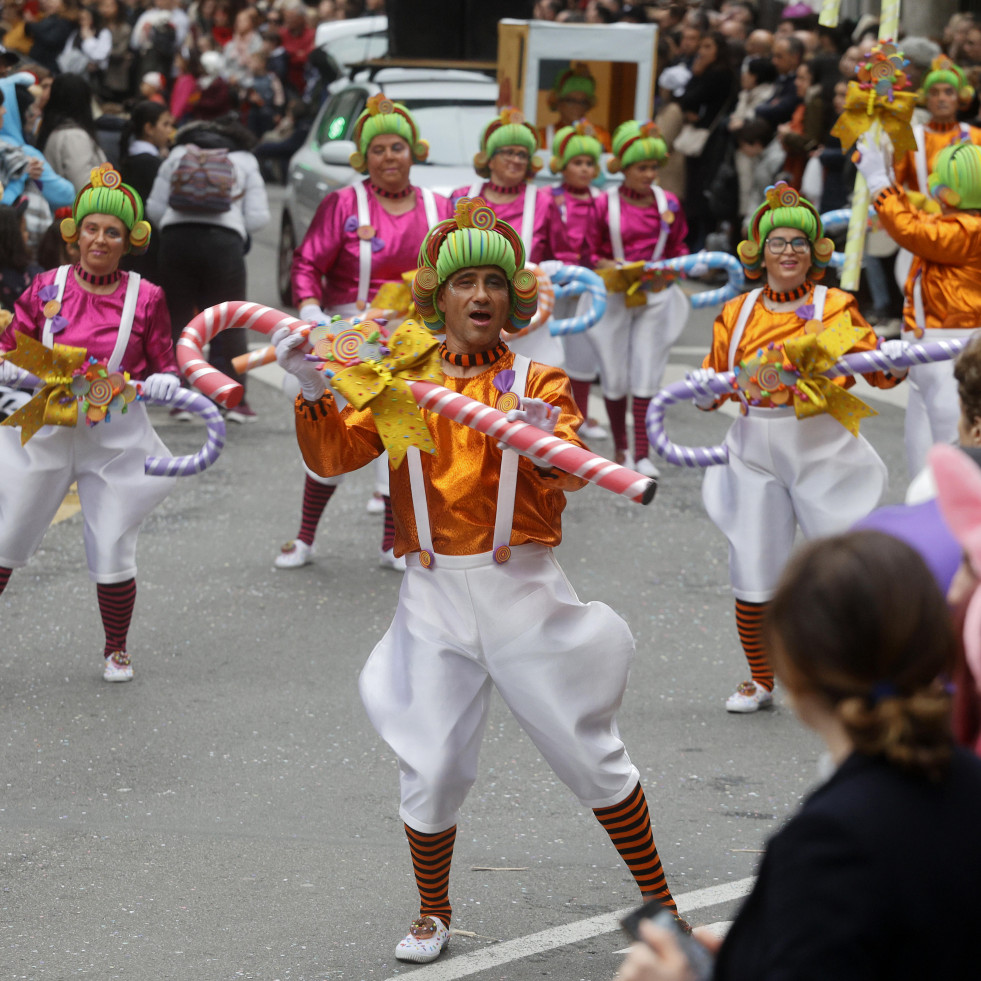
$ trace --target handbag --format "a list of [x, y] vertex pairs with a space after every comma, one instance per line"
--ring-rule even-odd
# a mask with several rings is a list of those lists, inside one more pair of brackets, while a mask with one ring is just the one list
[[687, 157], [697, 157], [701, 155], [709, 138], [711, 127], [705, 128], [700, 128], [690, 123], [686, 123], [675, 138], [672, 149]]

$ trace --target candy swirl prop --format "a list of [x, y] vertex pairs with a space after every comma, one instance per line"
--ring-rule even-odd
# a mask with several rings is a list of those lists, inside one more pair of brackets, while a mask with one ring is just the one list
[[[897, 156], [917, 146], [910, 123], [915, 103], [914, 93], [901, 91], [910, 87], [909, 79], [903, 69], [908, 62], [903, 55], [890, 41], [898, 30], [898, 0], [884, 0], [878, 35], [879, 41], [865, 61], [856, 67], [857, 79], [848, 83], [845, 106], [830, 132], [840, 139], [843, 148], [846, 152], [864, 132], [871, 140], [878, 141], [883, 133], [889, 136]], [[852, 199], [852, 212], [846, 239], [845, 258], [841, 274], [841, 288], [854, 292], [859, 283], [861, 262], [868, 222], [866, 217], [870, 203], [869, 189], [861, 174], [857, 174]]]
[[217, 333], [235, 327], [241, 327], [269, 335], [281, 326], [311, 327], [307, 323], [275, 309], [247, 301], [227, 301], [203, 310], [184, 328], [176, 347], [177, 360], [183, 374], [192, 385], [204, 394], [221, 405], [231, 408], [237, 405], [243, 397], [243, 387], [204, 360], [203, 348]]
[[[409, 387], [419, 407], [429, 409], [497, 439], [519, 450], [529, 450], [546, 465], [557, 467], [630, 499], [647, 505], [653, 498], [657, 487], [656, 481], [524, 423], [509, 423], [502, 412], [429, 382], [411, 381]], [[248, 319], [252, 328], [269, 334], [280, 325], [294, 325], [295, 330], [310, 326], [275, 309], [244, 301], [229, 301], [203, 311], [195, 320], [217, 325], [208, 338], [231, 326], [241, 326], [242, 319]], [[206, 379], [219, 404], [236, 405], [241, 398], [241, 386], [209, 365], [215, 376], [195, 370], [196, 377]], [[201, 327], [195, 331], [195, 343], [200, 345]]]
[[[736, 372], [714, 374], [703, 386], [685, 379], [668, 386], [656, 395], [649, 405], [646, 422], [651, 445], [668, 462], [682, 467], [699, 468], [726, 464], [728, 460], [728, 448], [724, 444], [710, 447], [690, 447], [671, 442], [665, 431], [664, 420], [667, 408], [672, 405], [690, 400], [699, 395], [731, 395], [739, 385]], [[963, 338], [909, 345], [900, 359], [888, 360], [878, 351], [857, 352], [845, 355], [823, 374], [827, 379], [844, 374], [863, 374], [879, 371], [890, 371], [895, 367], [908, 367], [952, 359], [958, 355], [967, 341]], [[779, 382], [797, 384], [798, 378], [784, 379], [782, 369]], [[766, 379], [772, 384], [775, 380], [766, 374]], [[761, 375], [756, 373], [757, 385]]]
[[168, 400], [149, 399], [141, 394], [140, 398], [148, 403], [189, 411], [201, 417], [207, 425], [207, 435], [205, 445], [194, 454], [177, 457], [166, 457], [146, 456], [145, 471], [148, 475], [169, 476], [188, 476], [200, 473], [216, 461], [224, 446], [226, 431], [225, 423], [217, 406], [203, 395], [188, 389], [180, 389]]
[[709, 306], [721, 305], [743, 292], [747, 286], [742, 265], [737, 257], [728, 253], [701, 251], [695, 254], [647, 263], [645, 268], [656, 271], [671, 271], [686, 275], [703, 268], [725, 270], [728, 276], [728, 281], [724, 286], [714, 289], [695, 293], [689, 296], [692, 307], [697, 309]]
[[579, 266], [563, 265], [551, 276], [551, 281], [555, 286], [555, 296], [569, 296], [587, 293], [591, 296], [591, 305], [587, 310], [572, 317], [553, 321], [548, 325], [551, 336], [564, 336], [583, 332], [597, 324], [606, 311], [607, 293], [605, 283], [599, 275], [591, 270]]

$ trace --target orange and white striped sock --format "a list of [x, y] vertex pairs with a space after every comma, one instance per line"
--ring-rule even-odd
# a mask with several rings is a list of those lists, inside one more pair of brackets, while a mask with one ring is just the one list
[[608, 834], [638, 885], [644, 899], [657, 899], [661, 904], [677, 913], [677, 908], [668, 886], [654, 840], [648, 807], [642, 786], [638, 784], [626, 799], [615, 805], [594, 810], [595, 815]]
[[735, 599], [735, 615], [738, 634], [749, 665], [753, 681], [768, 691], [772, 691], [774, 686], [773, 672], [768, 662], [762, 639], [762, 623], [769, 603], [752, 603]]
[[420, 897], [420, 917], [430, 915], [438, 917], [449, 928], [452, 908], [448, 898], [449, 875], [457, 829], [455, 825], [449, 829], [433, 834], [419, 833], [405, 824], [405, 831], [408, 839], [416, 882]]

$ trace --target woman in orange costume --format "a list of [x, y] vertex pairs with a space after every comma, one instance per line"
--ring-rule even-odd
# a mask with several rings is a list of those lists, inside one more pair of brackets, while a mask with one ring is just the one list
[[[967, 337], [981, 325], [981, 147], [964, 141], [943, 148], [937, 156], [929, 182], [930, 192], [941, 207], [940, 215], [914, 209], [906, 192], [888, 174], [888, 163], [880, 148], [861, 138], [857, 165], [866, 179], [882, 226], [900, 245], [914, 253], [913, 263], [905, 282], [904, 339], [911, 340]], [[910, 390], [906, 416], [905, 435], [908, 472], [912, 478], [923, 468], [931, 444], [956, 440], [960, 410], [952, 360], [916, 366], [910, 370]]]
[[[773, 673], [762, 643], [762, 619], [793, 547], [797, 526], [807, 538], [843, 532], [875, 507], [886, 485], [886, 467], [865, 438], [853, 433], [826, 410], [798, 419], [787, 384], [752, 387], [743, 383], [737, 396], [742, 402], [742, 412], [727, 433], [728, 465], [708, 468], [702, 487], [707, 513], [728, 539], [730, 578], [735, 598], [737, 628], [753, 680], [741, 683], [725, 703], [728, 712], [749, 713], [772, 704]], [[729, 372], [764, 349], [807, 334], [817, 334], [848, 319], [856, 334], [849, 351], [865, 351], [877, 347], [877, 336], [861, 316], [853, 295], [815, 284], [834, 251], [814, 206], [783, 182], [767, 189], [766, 200], [749, 222], [748, 239], [739, 245], [739, 257], [752, 279], [765, 272], [768, 285], [727, 302], [714, 324], [711, 351], [688, 379], [703, 390], [694, 400], [701, 409], [715, 408], [723, 400], [703, 387], [715, 372]], [[878, 372], [864, 376], [873, 386], [894, 387], [899, 377]], [[901, 341], [885, 341], [879, 347], [887, 359], [897, 356], [905, 346]], [[834, 382], [848, 388], [855, 380], [847, 375]], [[752, 371], [748, 364], [741, 377], [746, 378]]]

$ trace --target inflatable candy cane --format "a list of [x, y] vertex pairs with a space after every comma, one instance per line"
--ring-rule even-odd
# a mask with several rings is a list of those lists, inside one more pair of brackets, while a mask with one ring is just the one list
[[[728, 448], [724, 444], [710, 447], [688, 447], [673, 443], [668, 439], [664, 427], [664, 418], [668, 406], [710, 393], [718, 395], [732, 394], [735, 386], [736, 372], [714, 374], [703, 386], [684, 379], [665, 388], [652, 399], [648, 408], [646, 422], [650, 443], [665, 460], [678, 466], [697, 468], [726, 464], [728, 460]], [[887, 359], [878, 351], [857, 352], [845, 355], [823, 374], [829, 378], [844, 374], [861, 374], [953, 359], [958, 355], [968, 339], [961, 338], [908, 345], [900, 358]]]
[[728, 253], [701, 251], [695, 254], [646, 263], [645, 269], [655, 271], [674, 271], [684, 274], [691, 274], [696, 268], [723, 269], [728, 273], [728, 282], [722, 287], [693, 294], [689, 297], [693, 309], [722, 304], [745, 291], [746, 283], [742, 265], [737, 257]]
[[582, 332], [597, 324], [606, 311], [607, 293], [605, 284], [599, 274], [583, 267], [571, 265], [563, 265], [552, 274], [556, 297], [576, 295], [587, 293], [591, 296], [592, 301], [588, 310], [569, 318], [552, 321], [549, 326], [550, 333], [554, 336], [564, 336]]
[[[498, 410], [437, 385], [424, 382], [408, 382], [419, 405], [494, 438], [520, 452], [527, 452], [545, 465], [557, 467], [639, 503], [647, 504], [653, 499], [657, 488], [656, 481], [525, 423], [507, 421], [506, 416]], [[245, 301], [228, 301], [199, 313], [185, 329], [178, 344], [178, 359], [188, 378], [196, 385], [206, 385], [213, 399], [223, 405], [234, 406], [242, 399], [242, 386], [204, 361], [200, 351], [204, 343], [222, 330], [247, 324], [253, 330], [270, 334], [280, 326], [303, 330], [311, 325], [273, 309]]]

